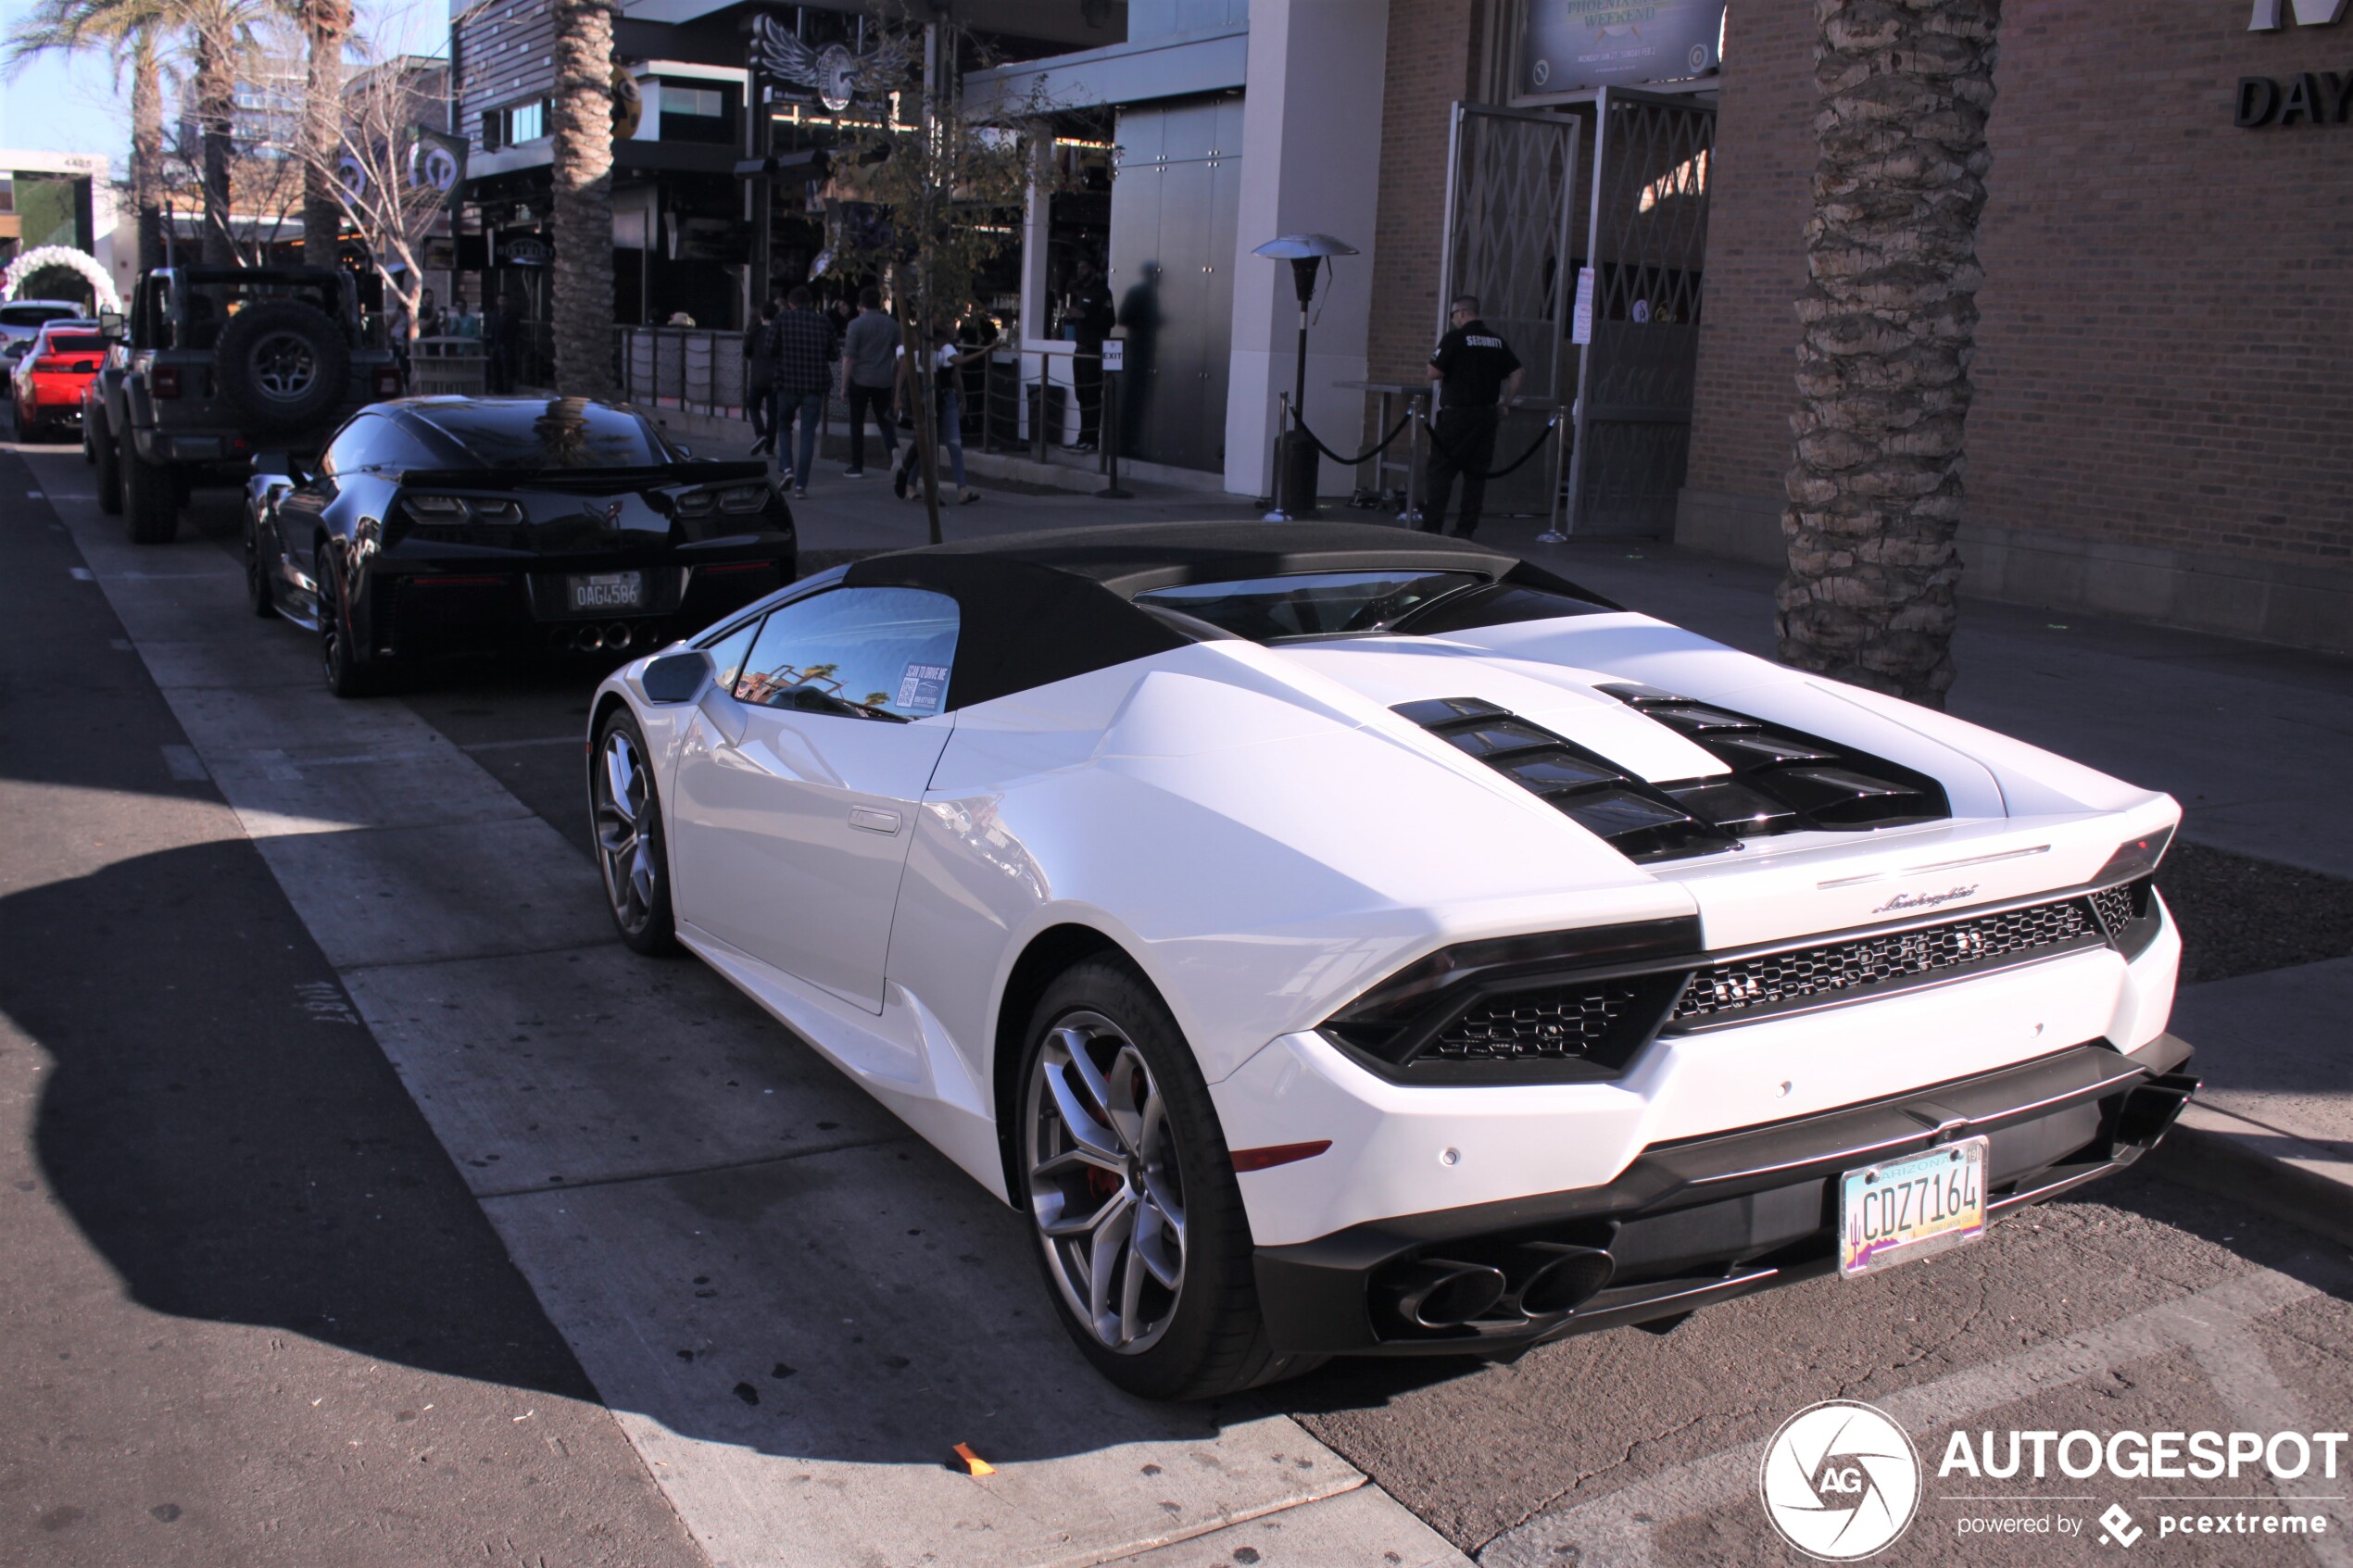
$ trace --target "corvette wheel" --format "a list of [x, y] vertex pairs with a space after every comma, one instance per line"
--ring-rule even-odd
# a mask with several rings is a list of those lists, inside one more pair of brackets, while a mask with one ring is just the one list
[[1321, 1358], [1277, 1356], [1268, 1344], [1255, 1293], [1250, 1233], [1238, 1185], [1207, 1091], [1175, 1021], [1148, 984], [1123, 963], [1098, 960], [1077, 964], [1051, 985], [1034, 1019], [1025, 1067], [1019, 1155], [1042, 1269], [1068, 1331], [1100, 1372], [1128, 1392], [1154, 1399], [1210, 1399], [1304, 1371]]
[[245, 577], [250, 610], [258, 619], [273, 620], [276, 611], [270, 570], [262, 558], [258, 524], [248, 513], [244, 533]]
[[348, 589], [341, 565], [322, 550], [318, 613], [323, 676], [331, 692], [341, 698], [371, 696], [383, 686], [380, 668], [359, 647]]
[[590, 782], [592, 826], [610, 910], [624, 944], [648, 957], [676, 951], [659, 799], [642, 736], [627, 712], [617, 712], [605, 723], [598, 742]]

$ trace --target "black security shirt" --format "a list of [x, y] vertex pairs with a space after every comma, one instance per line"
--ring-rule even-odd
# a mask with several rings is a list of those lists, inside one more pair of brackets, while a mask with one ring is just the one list
[[1522, 364], [1506, 342], [1482, 321], [1476, 320], [1445, 334], [1429, 362], [1442, 373], [1441, 406], [1447, 408], [1489, 407], [1498, 403], [1504, 383]]

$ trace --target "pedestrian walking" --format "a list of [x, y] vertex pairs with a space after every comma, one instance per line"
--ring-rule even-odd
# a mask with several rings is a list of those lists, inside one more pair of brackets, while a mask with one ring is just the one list
[[864, 418], [870, 407], [888, 458], [896, 460], [899, 441], [890, 412], [896, 379], [896, 359], [902, 337], [897, 321], [883, 310], [880, 289], [870, 285], [860, 292], [860, 313], [849, 324], [843, 336], [841, 362], [849, 429], [849, 460], [844, 477], [864, 478]]
[[[967, 348], [960, 343], [953, 325], [941, 327], [935, 335], [933, 350], [936, 389], [936, 438], [948, 448], [956, 505], [976, 503], [981, 496], [967, 485], [962, 431], [961, 367], [984, 357], [992, 345], [985, 345]], [[911, 440], [905, 462], [893, 465], [893, 494], [902, 498], [910, 495], [922, 462], [920, 439]], [[905, 360], [902, 349], [900, 362], [910, 405], [920, 395], [920, 381], [913, 366]]]
[[1100, 440], [1103, 383], [1102, 346], [1116, 320], [1111, 292], [1101, 272], [1090, 260], [1081, 263], [1067, 311], [1068, 333], [1077, 345], [1073, 366], [1074, 391], [1079, 410], [1079, 438], [1075, 449], [1080, 452], [1096, 451]]
[[779, 312], [774, 300], [761, 305], [759, 320], [743, 333], [742, 350], [747, 407], [755, 439], [749, 451], [756, 456], [774, 448], [776, 408], [774, 394], [776, 358], [774, 323]]
[[816, 457], [818, 436], [837, 349], [831, 321], [815, 308], [813, 295], [806, 286], [794, 287], [773, 325], [774, 371], [772, 430], [774, 449], [782, 458], [791, 438], [794, 422], [799, 422], [799, 440], [788, 470], [795, 498], [805, 498]]
[[1428, 375], [1437, 391], [1439, 406], [1427, 470], [1421, 531], [1441, 533], [1456, 474], [1463, 478], [1462, 506], [1455, 537], [1472, 539], [1479, 523], [1487, 473], [1492, 462], [1503, 404], [1517, 395], [1524, 367], [1508, 344], [1479, 319], [1477, 297], [1462, 294], [1450, 303], [1451, 328], [1430, 358]]

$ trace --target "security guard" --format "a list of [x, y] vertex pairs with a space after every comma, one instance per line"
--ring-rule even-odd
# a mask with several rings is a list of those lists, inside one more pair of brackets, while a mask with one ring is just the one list
[[1477, 297], [1463, 294], [1450, 303], [1452, 327], [1430, 358], [1428, 374], [1436, 387], [1440, 408], [1433, 427], [1435, 437], [1426, 472], [1426, 492], [1419, 526], [1425, 532], [1441, 533], [1456, 473], [1461, 473], [1465, 490], [1456, 537], [1472, 538], [1479, 521], [1487, 471], [1492, 461], [1501, 412], [1499, 403], [1517, 395], [1524, 366], [1506, 342], [1479, 320]]

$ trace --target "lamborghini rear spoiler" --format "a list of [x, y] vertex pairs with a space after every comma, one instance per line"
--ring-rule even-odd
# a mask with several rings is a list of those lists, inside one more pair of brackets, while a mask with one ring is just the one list
[[758, 459], [736, 461], [682, 460], [675, 463], [618, 467], [482, 468], [405, 470], [401, 483], [408, 488], [505, 491], [522, 489], [551, 490], [580, 494], [609, 494], [661, 488], [761, 482], [769, 479], [768, 465]]

